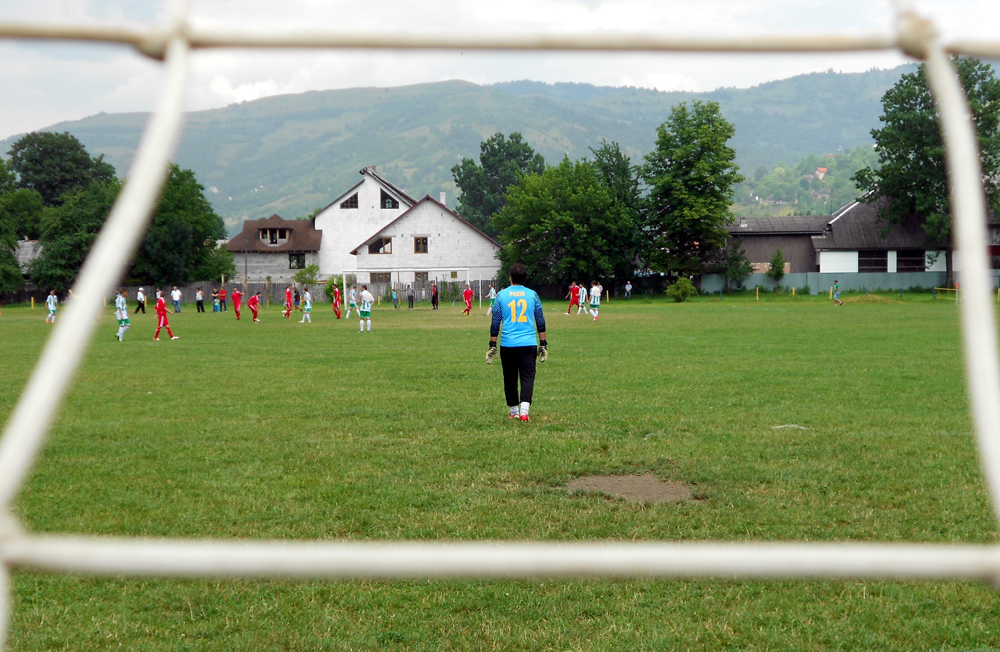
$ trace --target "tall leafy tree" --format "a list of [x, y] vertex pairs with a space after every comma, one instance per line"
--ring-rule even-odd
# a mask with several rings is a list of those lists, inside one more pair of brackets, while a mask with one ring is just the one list
[[690, 107], [683, 103], [672, 108], [669, 118], [658, 129], [655, 150], [646, 156], [642, 174], [649, 191], [643, 218], [644, 231], [648, 238], [647, 256], [650, 268], [684, 274], [695, 274], [716, 251], [724, 246], [728, 236], [727, 225], [732, 219], [729, 210], [735, 185], [744, 180], [735, 162], [735, 150], [727, 144], [735, 132], [734, 127], [722, 116], [718, 103], [694, 101]]
[[38, 191], [47, 206], [59, 205], [61, 195], [74, 192], [89, 185], [93, 181], [108, 181], [115, 177], [115, 168], [103, 160], [103, 155], [93, 160], [79, 139], [69, 133], [34, 132], [24, 136], [14, 143], [9, 151], [11, 168], [18, 174], [17, 187]]
[[16, 187], [16, 174], [8, 162], [4, 159], [0, 159], [0, 195], [5, 193], [14, 191]]
[[0, 211], [0, 293], [17, 291], [23, 284], [23, 275], [16, 257], [17, 243], [16, 227], [12, 217]]
[[633, 262], [628, 250], [621, 244], [631, 240], [636, 227], [634, 220], [624, 206], [613, 198], [604, 185], [594, 164], [587, 161], [572, 162], [565, 158], [558, 166], [549, 168], [540, 174], [529, 174], [522, 177], [519, 183], [510, 187], [506, 196], [507, 204], [492, 220], [505, 247], [499, 252], [504, 273], [514, 261], [526, 264], [531, 272], [533, 282], [566, 284], [573, 280], [605, 279], [631, 272]]
[[120, 190], [121, 183], [116, 179], [105, 181], [95, 181], [77, 192], [63, 196], [63, 203], [59, 206], [47, 208], [42, 216], [40, 237], [41, 251], [30, 267], [30, 276], [39, 287], [63, 292], [71, 287], [98, 233], [103, 225]]
[[490, 219], [506, 205], [505, 194], [510, 186], [517, 183], [519, 177], [526, 174], [541, 174], [545, 169], [544, 158], [523, 141], [521, 133], [513, 132], [509, 138], [499, 132], [480, 144], [480, 163], [466, 157], [451, 169], [454, 180], [461, 192], [456, 212], [463, 218], [481, 230], [491, 235], [496, 235]]
[[[916, 220], [923, 226], [929, 247], [945, 249], [949, 283], [952, 270], [950, 239], [952, 225], [940, 119], [928, 86], [924, 64], [914, 73], [905, 74], [882, 98], [883, 114], [880, 118], [883, 126], [871, 132], [876, 143], [879, 161], [877, 166], [861, 168], [853, 177], [859, 190], [866, 193], [862, 201], [873, 202], [883, 197], [889, 200], [878, 214], [888, 226]], [[984, 187], [988, 203], [995, 212], [998, 208], [998, 175], [1000, 171], [1000, 85], [991, 66], [973, 58], [957, 58], [953, 61], [967, 95], [973, 118], [977, 128]]]
[[43, 211], [45, 207], [43, 199], [37, 191], [26, 189], [17, 189], [10, 192], [0, 193], [0, 215], [6, 216], [13, 227], [17, 238], [22, 239], [37, 240], [41, 232], [41, 220]]
[[181, 284], [191, 281], [217, 278], [222, 274], [232, 275], [236, 273], [232, 255], [215, 244], [217, 240], [226, 237], [224, 224], [204, 195], [204, 188], [196, 179], [193, 171], [173, 165], [155, 215], [129, 274], [130, 278], [143, 283]]
[[619, 245], [622, 249], [622, 256], [632, 261], [628, 269], [616, 269], [616, 274], [620, 279], [622, 274], [629, 275], [639, 264], [638, 260], [640, 252], [641, 241], [639, 225], [641, 203], [640, 180], [640, 168], [632, 164], [630, 158], [621, 149], [617, 142], [602, 141], [601, 146], [596, 149], [590, 148], [594, 158], [593, 164], [596, 174], [613, 201], [626, 212], [634, 227], [631, 233], [622, 235]]

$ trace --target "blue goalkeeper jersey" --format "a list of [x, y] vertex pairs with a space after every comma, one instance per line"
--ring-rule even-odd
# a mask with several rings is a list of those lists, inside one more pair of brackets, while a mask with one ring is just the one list
[[494, 303], [496, 307], [492, 313], [491, 336], [497, 336], [502, 332], [501, 347], [538, 346], [537, 333], [545, 333], [545, 322], [541, 302], [537, 294], [532, 290], [520, 285], [514, 285], [499, 292]]

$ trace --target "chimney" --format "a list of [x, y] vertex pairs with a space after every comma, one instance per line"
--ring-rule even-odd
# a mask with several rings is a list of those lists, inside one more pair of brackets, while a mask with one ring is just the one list
[[747, 228], [747, 221], [745, 217], [741, 217], [740, 224], [740, 228]]
[[446, 192], [442, 191], [439, 195], [439, 200], [441, 204], [447, 206], [446, 201]]

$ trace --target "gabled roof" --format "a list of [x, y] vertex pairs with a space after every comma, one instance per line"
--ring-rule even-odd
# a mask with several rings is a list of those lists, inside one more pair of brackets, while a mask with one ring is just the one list
[[764, 235], [798, 235], [821, 234], [832, 217], [827, 215], [808, 215], [806, 216], [757, 217], [740, 217], [730, 224], [728, 228], [730, 234], [735, 236], [743, 234]]
[[[368, 175], [374, 179], [398, 200], [406, 204], [411, 207], [416, 203], [416, 200], [374, 171], [373, 166], [367, 166], [358, 172], [363, 176]], [[345, 200], [361, 186], [365, 179], [363, 179], [322, 208], [321, 212]]]
[[[313, 220], [286, 220], [275, 214], [267, 218], [244, 221], [243, 230], [226, 244], [227, 251], [238, 253], [301, 253], [318, 252], [321, 244], [322, 232], [315, 229]], [[287, 241], [278, 245], [269, 245], [261, 241], [259, 235], [259, 230], [266, 228], [283, 228], [289, 230], [289, 236]]]
[[899, 224], [894, 225], [886, 231], [887, 225], [878, 218], [878, 211], [887, 205], [888, 199], [881, 198], [871, 203], [855, 202], [846, 206], [835, 214], [829, 225], [829, 229], [822, 234], [812, 238], [813, 245], [816, 250], [846, 250], [850, 251], [924, 249], [927, 245], [927, 236], [921, 224], [915, 219]]
[[435, 204], [448, 213], [455, 219], [461, 223], [464, 224], [499, 248], [503, 248], [501, 244], [462, 218], [457, 214], [446, 206], [433, 198], [429, 195], [426, 196], [407, 210], [389, 222], [384, 225], [364, 241], [350, 251], [351, 255], [356, 255], [359, 250], [370, 243], [393, 224], [405, 217], [418, 206], [426, 202], [430, 202]]

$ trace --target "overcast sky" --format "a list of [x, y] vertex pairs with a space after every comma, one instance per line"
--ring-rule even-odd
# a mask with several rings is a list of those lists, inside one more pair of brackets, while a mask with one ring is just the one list
[[[906, 59], [890, 52], [835, 55], [635, 55], [414, 53], [409, 52], [265, 51], [230, 50], [198, 53], [194, 58], [187, 108], [201, 110], [277, 94], [363, 86], [395, 86], [455, 79], [483, 83], [527, 79], [549, 82], [580, 82], [614, 86], [631, 85], [664, 90], [711, 90], [721, 86], [747, 87], [816, 70], [857, 71], [895, 66]], [[317, 0], [190, 0], [190, 21], [200, 26], [253, 26], [279, 30], [300, 28], [351, 31], [471, 33], [505, 31], [616, 31], [694, 34], [781, 33], [860, 33], [892, 31], [889, 1], [853, 0], [382, 0], [378, 2]], [[114, 46], [0, 41], [0, 138], [103, 112], [145, 111], [154, 106], [162, 79], [161, 66], [124, 47]], [[134, 25], [155, 24], [165, 8], [162, 0], [0, 0], [0, 21]], [[1000, 38], [1000, 3], [995, 0], [917, 0], [918, 11], [934, 19], [946, 37]]]

